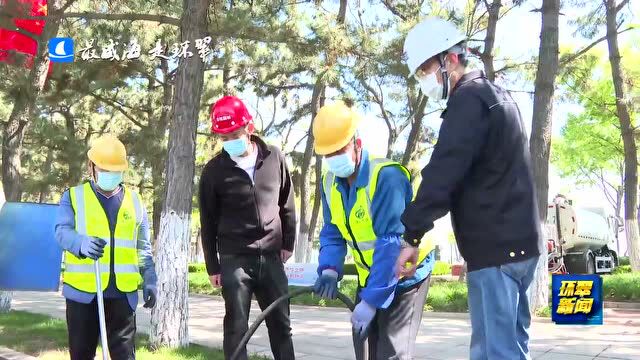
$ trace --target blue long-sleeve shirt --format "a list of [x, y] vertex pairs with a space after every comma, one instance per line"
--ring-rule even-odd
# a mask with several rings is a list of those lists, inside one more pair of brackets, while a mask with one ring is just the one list
[[[75, 229], [75, 213], [71, 203], [69, 191], [66, 191], [60, 200], [56, 225], [55, 229], [56, 239], [62, 248], [79, 257], [81, 244], [86, 235], [77, 233]], [[139, 261], [144, 282], [148, 286], [156, 286], [157, 279], [150, 240], [150, 231], [147, 213], [142, 203], [143, 217], [138, 236], [137, 243]], [[120, 191], [108, 198], [95, 190], [95, 185], [91, 183], [92, 189], [96, 194], [108, 218], [111, 232], [115, 231], [118, 213], [124, 197], [124, 191]], [[105, 298], [127, 297], [130, 307], [135, 310], [138, 303], [138, 292], [122, 293], [115, 285], [115, 277], [110, 275], [110, 282], [103, 294]], [[67, 299], [82, 303], [91, 303], [97, 294], [83, 292], [64, 283], [62, 295]]]
[[[395, 273], [395, 264], [401, 249], [402, 235], [405, 230], [400, 218], [407, 204], [412, 200], [413, 194], [411, 184], [403, 172], [396, 167], [385, 167], [380, 171], [375, 195], [371, 203], [371, 214], [374, 230], [377, 235], [367, 286], [360, 291], [360, 297], [369, 304], [378, 308], [387, 308], [391, 303], [396, 292], [410, 287], [426, 279], [432, 271], [435, 259], [432, 253], [420, 264], [414, 276], [410, 278], [403, 278], [399, 283]], [[331, 214], [323, 189], [321, 193], [322, 197], [324, 224], [320, 234], [319, 273], [328, 268], [336, 270], [341, 278], [343, 274], [343, 266], [347, 250], [346, 241], [336, 226], [331, 223]], [[366, 187], [369, 179], [370, 164], [367, 151], [363, 149], [362, 160], [358, 168], [358, 175], [352, 186], [348, 186], [348, 180], [336, 177], [337, 187], [343, 197], [343, 204], [347, 217], [356, 202], [356, 189]]]

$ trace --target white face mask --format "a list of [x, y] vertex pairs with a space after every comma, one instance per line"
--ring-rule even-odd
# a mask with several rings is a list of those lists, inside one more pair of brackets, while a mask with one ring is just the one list
[[[446, 97], [443, 96], [444, 88], [444, 82], [442, 85], [438, 81], [438, 77], [442, 66], [434, 72], [423, 77], [418, 79], [418, 82], [423, 93], [431, 99], [435, 101], [446, 100], [448, 96]], [[449, 81], [448, 75], [446, 81]]]

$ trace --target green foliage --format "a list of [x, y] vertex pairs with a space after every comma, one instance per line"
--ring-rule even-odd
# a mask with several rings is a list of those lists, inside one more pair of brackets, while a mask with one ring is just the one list
[[[600, 186], [606, 193], [612, 204], [616, 203], [616, 192], [622, 191], [624, 172], [624, 152], [616, 106], [615, 92], [610, 77], [610, 67], [606, 57], [601, 53], [593, 52], [569, 64], [560, 75], [560, 82], [565, 100], [577, 102], [583, 108], [580, 112], [569, 114], [560, 139], [554, 139], [552, 144], [551, 161], [560, 172], [561, 176], [575, 179], [579, 183]], [[628, 76], [640, 73], [640, 62], [636, 60], [638, 49], [630, 47], [623, 52], [629, 60], [624, 65]], [[630, 81], [628, 91], [629, 96], [636, 97], [639, 93], [636, 84]], [[629, 107], [632, 119], [637, 116], [639, 107], [632, 102]]]
[[[443, 281], [434, 279], [431, 283], [425, 307], [426, 311], [464, 312], [467, 311], [467, 296], [466, 283]], [[220, 296], [221, 292], [220, 289], [215, 289], [211, 286], [206, 272], [189, 272], [189, 292], [197, 294]], [[339, 300], [330, 300], [322, 299], [312, 294], [304, 294], [290, 300], [292, 305], [303, 305], [327, 307], [344, 307], [344, 304]], [[354, 299], [358, 286], [357, 281], [355, 276], [347, 275], [340, 283], [339, 288], [341, 292], [353, 299]]]
[[549, 318], [551, 317], [551, 310], [550, 306], [547, 305], [536, 310], [535, 316]]
[[627, 256], [622, 256], [618, 258], [618, 262], [620, 266], [630, 265], [630, 258]]
[[618, 301], [632, 301], [636, 302], [640, 301], [640, 273], [625, 273], [612, 275], [603, 277], [603, 292], [605, 300]]
[[468, 311], [467, 294], [467, 288], [465, 283], [454, 281], [433, 281], [430, 287], [425, 308], [430, 311], [455, 312], [464, 312]]
[[440, 261], [436, 261], [434, 267], [432, 271], [432, 275], [446, 275], [451, 274], [451, 265], [445, 262]]
[[192, 263], [188, 265], [188, 271], [189, 273], [206, 272], [206, 266], [205, 264], [197, 263]]
[[617, 267], [613, 270], [613, 274], [620, 274], [631, 273], [632, 271], [631, 266], [629, 265], [622, 265]]

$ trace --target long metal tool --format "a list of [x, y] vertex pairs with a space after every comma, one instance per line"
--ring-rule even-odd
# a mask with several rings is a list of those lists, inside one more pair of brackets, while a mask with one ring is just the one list
[[99, 321], [100, 329], [100, 333], [102, 352], [102, 356], [103, 360], [108, 360], [108, 346], [105, 317], [104, 304], [103, 294], [101, 282], [101, 274], [99, 260], [94, 260], [94, 269], [96, 281], [96, 288], [98, 308]]

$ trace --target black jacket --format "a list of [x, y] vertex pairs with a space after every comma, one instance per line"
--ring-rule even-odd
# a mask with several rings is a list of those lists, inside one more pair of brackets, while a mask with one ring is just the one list
[[252, 136], [252, 140], [257, 146], [258, 154], [254, 177], [255, 186], [246, 172], [237, 165], [224, 150], [206, 164], [201, 177], [199, 195], [202, 246], [209, 275], [218, 274], [220, 270], [218, 254], [255, 254], [278, 252], [282, 249], [293, 251], [296, 233], [296, 219], [294, 193], [291, 178], [284, 157], [278, 148], [268, 145], [256, 136]]
[[467, 262], [469, 271], [519, 261], [540, 255], [542, 250], [534, 185], [530, 162], [529, 148], [524, 125], [517, 105], [507, 91], [493, 84], [479, 70], [464, 75], [453, 89], [444, 113], [438, 139], [429, 163], [422, 171], [422, 181], [415, 199], [404, 212], [402, 220], [406, 228], [405, 239], [410, 243], [432, 229], [434, 221], [450, 212], [454, 232], [461, 254]]

